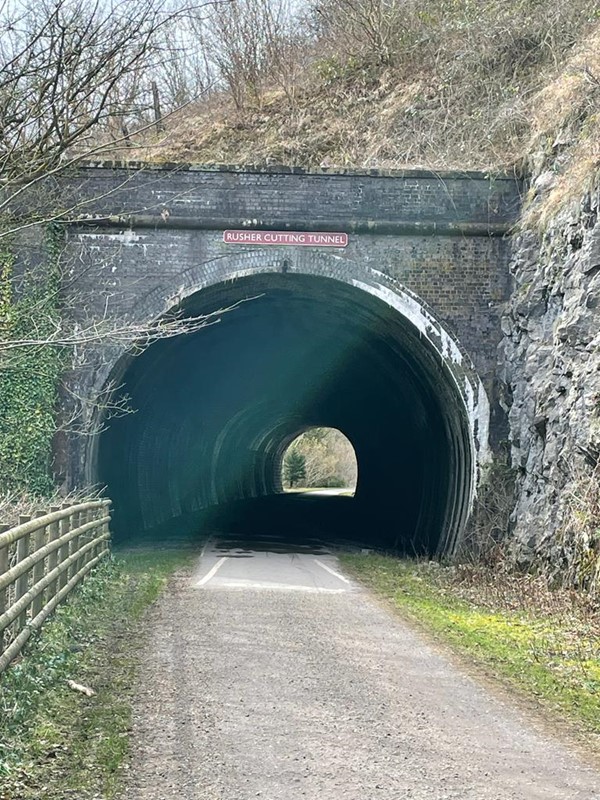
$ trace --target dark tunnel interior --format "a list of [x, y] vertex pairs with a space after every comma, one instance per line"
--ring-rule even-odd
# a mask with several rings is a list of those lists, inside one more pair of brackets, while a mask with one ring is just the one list
[[[450, 528], [463, 524], [470, 493], [472, 457], [464, 404], [439, 354], [406, 317], [374, 295], [354, 286], [324, 277], [276, 273], [242, 278], [205, 289], [188, 298], [184, 311], [191, 315], [205, 314], [250, 298], [221, 316], [220, 321], [197, 332], [160, 341], [118, 365], [116, 377], [135, 412], [108, 421], [97, 445], [97, 478], [113, 501], [115, 542], [160, 541], [219, 530], [233, 531], [241, 538], [276, 532], [316, 535], [330, 543], [349, 543], [396, 551], [433, 554], [441, 548]], [[282, 493], [281, 464], [286, 447], [300, 432], [314, 426], [333, 427], [343, 432], [353, 444], [358, 463], [358, 482], [355, 497], [291, 497]]]

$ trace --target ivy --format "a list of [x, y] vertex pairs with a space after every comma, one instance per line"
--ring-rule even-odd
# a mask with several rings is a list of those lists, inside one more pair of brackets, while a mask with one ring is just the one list
[[56, 414], [59, 381], [63, 368], [64, 356], [57, 347], [43, 343], [60, 322], [60, 255], [62, 248], [62, 232], [59, 226], [49, 225], [45, 232], [46, 261], [41, 268], [26, 269], [20, 290], [15, 293], [15, 254], [10, 237], [4, 239], [0, 251], [0, 341], [35, 340], [37, 344], [0, 352], [0, 490], [7, 492], [27, 492], [40, 495], [50, 494], [53, 488], [52, 473], [52, 443], [56, 428]]

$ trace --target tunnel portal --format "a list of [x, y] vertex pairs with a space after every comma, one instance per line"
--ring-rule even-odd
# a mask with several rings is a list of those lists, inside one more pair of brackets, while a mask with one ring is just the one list
[[295, 526], [308, 506], [282, 506], [281, 463], [288, 444], [304, 430], [316, 426], [337, 428], [349, 438], [356, 452], [359, 474], [355, 498], [331, 498], [328, 507], [312, 505], [308, 519], [328, 541], [353, 542], [382, 549], [431, 554], [451, 549], [465, 525], [474, 491], [481, 423], [473, 418], [473, 388], [465, 374], [464, 360], [453, 345], [437, 342], [417, 320], [432, 321], [412, 297], [396, 295], [406, 311], [396, 308], [390, 297], [370, 287], [316, 275], [273, 273], [245, 275], [192, 293], [182, 304], [183, 313], [195, 316], [238, 305], [220, 316], [220, 321], [192, 334], [156, 342], [138, 357], [123, 356], [112, 375], [136, 412], [108, 421], [97, 443], [95, 459], [96, 476], [114, 502], [116, 541], [137, 537], [164, 538], [218, 524], [265, 526], [266, 515], [279, 526]]

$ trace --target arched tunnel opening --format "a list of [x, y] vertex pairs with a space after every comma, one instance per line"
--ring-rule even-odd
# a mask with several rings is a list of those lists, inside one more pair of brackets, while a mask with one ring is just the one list
[[[184, 314], [201, 315], [245, 301], [222, 315], [219, 322], [196, 332], [156, 342], [139, 355], [122, 359], [114, 373], [134, 412], [107, 421], [96, 445], [95, 475], [113, 501], [115, 542], [163, 541], [188, 536], [204, 536], [212, 530], [234, 531], [239, 537], [311, 534], [333, 543], [348, 543], [415, 554], [434, 554], [448, 549], [465, 524], [473, 489], [474, 461], [473, 440], [464, 399], [445, 359], [409, 318], [379, 296], [350, 283], [315, 275], [264, 273], [242, 277], [202, 289], [185, 300]], [[283, 493], [281, 478], [282, 453], [299, 433], [311, 427], [335, 427], [349, 439], [357, 456], [359, 478], [354, 497], [292, 497]]]
[[281, 463], [281, 480], [284, 491], [321, 490], [330, 495], [341, 494], [352, 497], [355, 493], [358, 474], [358, 465], [355, 452], [351, 442], [342, 432], [335, 428], [321, 427], [310, 427], [296, 436], [286, 447], [283, 453]]

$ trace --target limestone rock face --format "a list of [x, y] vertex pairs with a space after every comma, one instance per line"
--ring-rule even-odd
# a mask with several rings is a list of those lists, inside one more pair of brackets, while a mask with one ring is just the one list
[[578, 207], [559, 213], [542, 237], [532, 231], [524, 231], [515, 238], [511, 269], [514, 282], [512, 297], [503, 320], [504, 339], [501, 345], [501, 359], [507, 391], [506, 404], [509, 416], [512, 461], [517, 473], [517, 502], [513, 517], [515, 539], [521, 556], [528, 559], [535, 551], [544, 550], [550, 555], [568, 509], [569, 494], [578, 491], [578, 476], [590, 474], [600, 456], [600, 191], [589, 197]]

